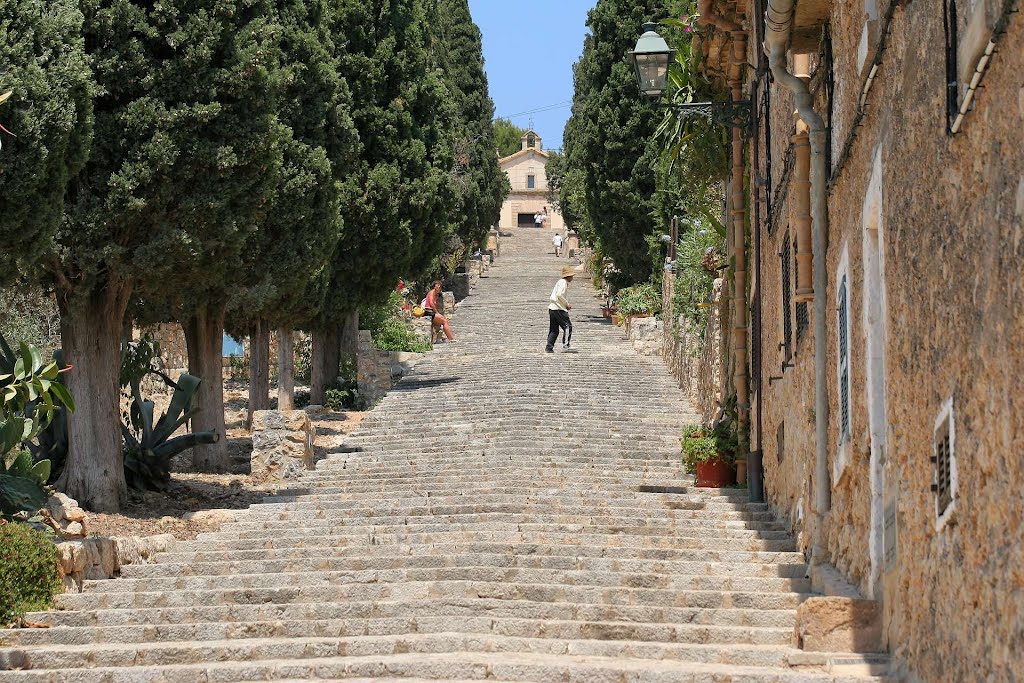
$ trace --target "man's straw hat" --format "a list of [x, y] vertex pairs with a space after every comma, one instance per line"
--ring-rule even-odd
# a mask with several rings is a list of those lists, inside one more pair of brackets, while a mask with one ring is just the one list
[[564, 278], [571, 277], [575, 276], [576, 272], [571, 266], [566, 266], [562, 268], [561, 275]]

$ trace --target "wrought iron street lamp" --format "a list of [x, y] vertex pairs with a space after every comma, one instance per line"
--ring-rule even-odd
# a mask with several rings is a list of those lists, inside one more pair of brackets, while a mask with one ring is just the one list
[[[652, 99], [661, 99], [665, 94], [667, 89], [669, 66], [674, 52], [657, 32], [657, 24], [649, 22], [644, 24], [644, 32], [638, 40], [635, 49], [629, 53], [633, 63], [640, 91]], [[741, 101], [668, 103], [663, 106], [697, 115], [703, 115], [724, 126], [745, 129], [751, 127], [753, 117], [752, 104], [750, 100]]]
[[635, 69], [641, 91], [646, 95], [653, 98], [659, 98], [663, 96], [667, 88], [669, 65], [673, 52], [664, 39], [657, 32], [657, 23], [644, 23], [644, 33], [639, 39], [633, 51], [629, 53]]

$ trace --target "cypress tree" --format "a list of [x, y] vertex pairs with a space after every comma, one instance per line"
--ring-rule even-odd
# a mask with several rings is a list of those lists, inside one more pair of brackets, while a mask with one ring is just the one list
[[82, 29], [83, 17], [75, 0], [12, 0], [6, 3], [0, 26], [0, 93], [12, 93], [0, 109], [0, 123], [12, 134], [0, 133], [0, 284], [12, 281], [18, 273], [30, 270], [48, 251], [62, 218], [68, 180], [79, 171], [89, 155], [93, 126], [92, 98], [96, 88], [86, 57]]
[[650, 277], [652, 267], [646, 238], [653, 228], [652, 220], [659, 150], [652, 140], [660, 119], [657, 108], [639, 93], [633, 70], [627, 60], [627, 52], [633, 48], [644, 21], [664, 17], [669, 9], [665, 0], [599, 0], [587, 18], [591, 34], [586, 38], [582, 57], [575, 67], [575, 91], [572, 116], [566, 127], [564, 143], [569, 175], [576, 171], [582, 174], [587, 223], [621, 273], [622, 284], [645, 281]]
[[361, 142], [358, 157], [343, 185], [342, 210], [346, 227], [331, 264], [331, 275], [323, 309], [314, 327], [314, 368], [312, 400], [321, 400], [323, 387], [333, 382], [337, 373], [340, 325], [362, 305], [383, 301], [403, 273], [422, 271], [441, 252], [456, 194], [450, 172], [452, 165], [450, 97], [440, 73], [434, 68], [428, 52], [430, 37], [423, 0], [340, 0], [333, 33], [347, 38], [339, 48], [339, 70], [350, 86], [353, 104], [352, 117]]
[[453, 129], [454, 166], [452, 172], [458, 193], [458, 202], [453, 215], [455, 233], [466, 247], [479, 243], [500, 217], [501, 207], [509, 190], [507, 175], [501, 170], [495, 150], [497, 145], [493, 123], [494, 111], [484, 67], [481, 32], [472, 19], [467, 0], [435, 0], [435, 27], [434, 52], [443, 70], [445, 81], [455, 106], [456, 120]]
[[[82, 34], [99, 94], [93, 99], [94, 135], [88, 148], [88, 160], [69, 181], [59, 227], [41, 260], [57, 293], [65, 359], [74, 366], [67, 379], [78, 408], [69, 417], [70, 452], [58, 486], [91, 510], [116, 511], [126, 499], [121, 452], [119, 397], [120, 339], [125, 311], [131, 297], [178, 303], [194, 291], [214, 291], [226, 263], [233, 263], [274, 187], [279, 154], [273, 139], [275, 28], [267, 23], [267, 5], [260, 0], [228, 6], [216, 0], [169, 0], [141, 4], [125, 0], [91, 0], [83, 4]], [[26, 25], [40, 13], [39, 3], [23, 2], [14, 9]], [[82, 44], [67, 35], [68, 45]]]

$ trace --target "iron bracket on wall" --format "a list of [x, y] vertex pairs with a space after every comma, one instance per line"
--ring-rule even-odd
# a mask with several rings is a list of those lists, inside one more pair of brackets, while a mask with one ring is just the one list
[[718, 123], [727, 127], [748, 130], [752, 128], [754, 116], [752, 100], [739, 100], [741, 101], [710, 102], [668, 103], [662, 106], [679, 111], [705, 116]]

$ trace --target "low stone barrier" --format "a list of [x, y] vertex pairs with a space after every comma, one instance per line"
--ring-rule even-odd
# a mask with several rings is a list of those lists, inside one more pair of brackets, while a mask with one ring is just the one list
[[77, 540], [62, 541], [57, 543], [61, 576], [65, 592], [80, 592], [84, 580], [102, 580], [114, 578], [119, 575], [121, 567], [131, 564], [144, 564], [150, 562], [156, 553], [168, 551], [174, 547], [176, 540], [170, 533], [145, 537], [94, 537]]
[[303, 410], [283, 411], [255, 411], [253, 415], [252, 434], [253, 449], [251, 456], [251, 470], [253, 475], [266, 475], [269, 479], [282, 480], [295, 478], [305, 471], [313, 468], [314, 454], [314, 429], [308, 414]]

